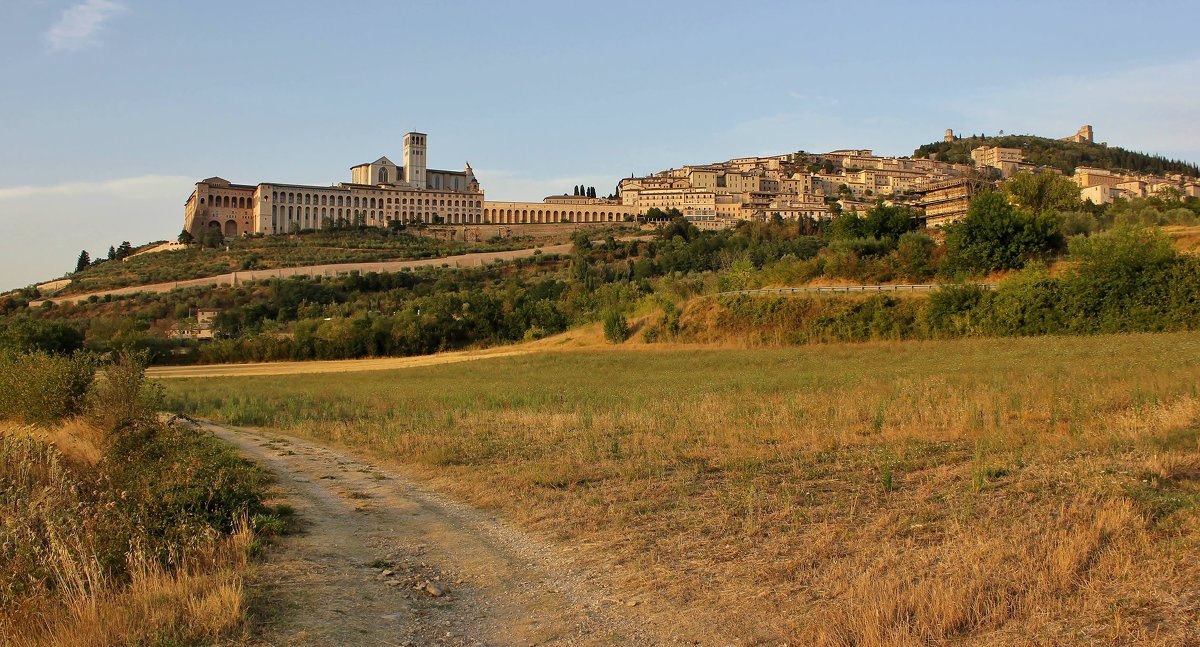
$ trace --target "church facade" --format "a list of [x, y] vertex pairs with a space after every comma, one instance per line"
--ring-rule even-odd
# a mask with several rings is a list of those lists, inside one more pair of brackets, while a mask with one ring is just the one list
[[484, 194], [468, 163], [463, 171], [430, 170], [426, 164], [427, 134], [411, 132], [405, 135], [403, 164], [396, 164], [386, 157], [351, 167], [351, 181], [330, 186], [316, 186], [271, 182], [249, 185], [235, 184], [217, 176], [198, 182], [185, 204], [185, 229], [197, 238], [209, 228], [216, 228], [227, 238], [256, 233], [269, 234], [287, 233], [307, 229], [320, 229], [339, 223], [385, 226], [391, 221], [434, 223], [482, 223]]

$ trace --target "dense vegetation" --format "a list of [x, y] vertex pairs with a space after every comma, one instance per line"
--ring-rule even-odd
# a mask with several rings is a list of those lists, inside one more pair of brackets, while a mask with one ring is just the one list
[[1064, 141], [1029, 135], [1010, 135], [992, 136], [976, 135], [958, 138], [950, 142], [936, 142], [923, 145], [914, 150], [914, 157], [926, 158], [936, 154], [937, 159], [953, 163], [972, 164], [971, 150], [981, 146], [992, 146], [1023, 149], [1026, 160], [1038, 166], [1053, 167], [1069, 175], [1079, 166], [1161, 175], [1175, 173], [1200, 178], [1200, 168], [1196, 164], [1099, 144]]
[[161, 391], [143, 380], [142, 360], [126, 354], [107, 364], [88, 354], [60, 355], [36, 352], [24, 354], [0, 353], [0, 643], [17, 645], [62, 644], [189, 644], [216, 639], [241, 626], [245, 609], [240, 580], [254, 524], [262, 531], [280, 526], [262, 505], [263, 474], [207, 434], [189, 425], [160, 423]]
[[1127, 227], [1098, 236], [1073, 240], [1071, 248], [1072, 268], [1053, 277], [1043, 265], [1031, 265], [1005, 279], [994, 291], [971, 285], [950, 285], [925, 297], [901, 297], [882, 294], [863, 298], [731, 296], [695, 302], [678, 318], [676, 339], [694, 341], [725, 339], [733, 335], [743, 339], [780, 343], [920, 339], [983, 336], [1008, 336], [1194, 330], [1200, 327], [1200, 257], [1179, 255], [1171, 248], [1169, 240], [1154, 231]]

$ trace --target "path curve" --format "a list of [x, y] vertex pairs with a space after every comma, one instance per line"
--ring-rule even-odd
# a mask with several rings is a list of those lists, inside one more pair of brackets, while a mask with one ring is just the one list
[[[659, 645], [684, 644], [650, 629], [630, 603], [607, 594], [601, 577], [585, 572], [570, 555], [469, 507], [424, 490], [392, 470], [315, 443], [273, 433], [231, 429], [207, 423], [199, 424], [275, 474], [282, 499], [295, 508], [302, 530], [283, 538], [254, 576], [256, 588], [272, 609], [264, 635], [257, 638], [263, 645]], [[425, 586], [431, 582], [445, 593], [435, 596]]]

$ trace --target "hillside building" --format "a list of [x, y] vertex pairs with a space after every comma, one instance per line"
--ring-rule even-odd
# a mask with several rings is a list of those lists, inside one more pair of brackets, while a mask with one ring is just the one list
[[987, 167], [999, 170], [1002, 177], [1007, 178], [1017, 172], [1031, 170], [1035, 168], [1033, 164], [1024, 161], [1022, 149], [985, 146], [974, 148], [971, 153], [972, 159], [977, 167]]
[[1061, 138], [1060, 141], [1067, 141], [1079, 143], [1094, 143], [1094, 135], [1092, 125], [1085, 124], [1072, 136]]
[[411, 132], [405, 135], [403, 165], [397, 165], [386, 157], [351, 167], [351, 182], [320, 186], [267, 182], [251, 185], [235, 184], [216, 176], [199, 182], [185, 204], [185, 229], [197, 238], [208, 228], [218, 228], [226, 238], [253, 233], [270, 234], [285, 233], [306, 229], [321, 229], [340, 222], [384, 227], [391, 221], [434, 223], [477, 223], [482, 221], [484, 194], [468, 163], [462, 172], [428, 169], [426, 163], [427, 134]]
[[243, 186], [215, 176], [198, 182], [185, 204], [185, 229], [197, 238], [208, 228], [218, 229], [226, 239], [247, 234], [274, 234], [325, 228], [340, 223], [385, 227], [391, 222], [438, 224], [521, 224], [577, 222], [587, 223], [616, 222], [632, 219], [639, 211], [618, 201], [578, 196], [551, 196], [541, 203], [487, 201], [469, 163], [460, 171], [430, 169], [427, 164], [427, 134], [412, 132], [405, 134], [402, 163], [398, 164], [386, 157], [351, 167], [351, 182], [320, 186], [272, 182]]
[[924, 220], [926, 227], [941, 227], [959, 220], [966, 216], [972, 197], [982, 189], [985, 183], [981, 181], [967, 178], [956, 179], [925, 185], [919, 189], [917, 205], [923, 208], [925, 213]]

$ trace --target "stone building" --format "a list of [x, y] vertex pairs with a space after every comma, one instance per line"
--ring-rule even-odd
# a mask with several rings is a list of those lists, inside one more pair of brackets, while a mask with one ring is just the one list
[[469, 164], [461, 171], [428, 169], [426, 162], [427, 134], [411, 132], [405, 135], [403, 164], [396, 164], [386, 157], [351, 167], [351, 182], [322, 186], [267, 182], [251, 185], [235, 184], [216, 176], [199, 182], [185, 204], [185, 229], [197, 238], [208, 228], [217, 228], [226, 238], [255, 233], [268, 234], [285, 233], [306, 229], [320, 229], [338, 223], [386, 226], [390, 221], [434, 223], [482, 223], [484, 194]]
[[972, 149], [971, 156], [977, 167], [987, 167], [999, 170], [1002, 177], [1007, 178], [1017, 172], [1032, 170], [1034, 165], [1024, 161], [1022, 149], [987, 146], [982, 146]]
[[1079, 143], [1094, 143], [1094, 135], [1092, 126], [1085, 124], [1073, 135], [1068, 137], [1062, 138], [1061, 141], [1069, 141]]

